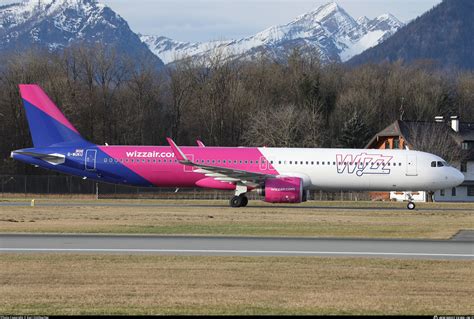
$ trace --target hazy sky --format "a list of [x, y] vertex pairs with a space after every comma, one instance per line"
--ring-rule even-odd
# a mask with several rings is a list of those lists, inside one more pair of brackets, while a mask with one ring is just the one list
[[[105, 3], [127, 20], [133, 31], [146, 34], [164, 35], [180, 41], [203, 41], [240, 38], [254, 34], [270, 26], [289, 22], [298, 16], [330, 1], [328, 0], [98, 0]], [[384, 13], [391, 13], [404, 22], [410, 21], [442, 1], [440, 0], [340, 0], [336, 2], [355, 18], [363, 15], [372, 18]], [[19, 2], [14, 0], [0, 0], [0, 4]]]

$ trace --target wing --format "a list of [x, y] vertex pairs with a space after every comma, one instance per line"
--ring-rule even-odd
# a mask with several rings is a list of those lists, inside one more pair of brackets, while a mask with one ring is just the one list
[[196, 167], [194, 171], [196, 173], [200, 173], [208, 177], [211, 177], [219, 181], [241, 183], [248, 186], [255, 187], [261, 185], [266, 179], [275, 177], [277, 175], [252, 172], [243, 170], [201, 164], [190, 161], [181, 150], [174, 142], [171, 138], [166, 138], [179, 162], [184, 165]]

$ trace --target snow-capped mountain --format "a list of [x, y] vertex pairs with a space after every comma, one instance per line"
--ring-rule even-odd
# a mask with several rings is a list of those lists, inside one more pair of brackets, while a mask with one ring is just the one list
[[450, 72], [464, 70], [474, 71], [474, 0], [444, 0], [436, 6], [408, 24], [404, 28], [382, 43], [352, 58], [347, 64], [353, 66], [368, 63], [377, 63], [400, 60], [408, 64], [417, 61], [429, 61], [434, 66]]
[[199, 43], [179, 42], [166, 37], [144, 35], [140, 37], [155, 54], [167, 64], [188, 56], [196, 58], [212, 55], [217, 51], [223, 53], [226, 57], [245, 58], [250, 58], [263, 52], [277, 58], [283, 58], [295, 48], [299, 48], [301, 52], [318, 50], [323, 61], [345, 61], [357, 54], [385, 40], [398, 30], [404, 24], [390, 14], [384, 14], [372, 20], [366, 17], [362, 17], [356, 20], [335, 2], [331, 2], [298, 17], [289, 23], [284, 25], [274, 26], [252, 36], [236, 40], [218, 41]]
[[37, 46], [53, 50], [62, 49], [74, 43], [100, 43], [108, 47], [113, 47], [120, 53], [125, 53], [133, 58], [150, 59], [159, 66], [163, 64], [129, 27], [127, 22], [107, 6], [99, 3], [95, 0], [27, 0], [19, 3], [4, 6], [0, 6], [0, 52], [27, 48]]

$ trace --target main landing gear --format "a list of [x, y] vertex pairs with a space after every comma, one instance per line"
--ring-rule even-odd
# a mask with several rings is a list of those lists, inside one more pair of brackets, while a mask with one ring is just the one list
[[244, 195], [240, 195], [238, 196], [234, 196], [230, 201], [230, 206], [233, 207], [243, 207], [247, 206], [248, 202], [248, 198]]
[[230, 206], [233, 207], [243, 207], [247, 206], [248, 202], [248, 198], [244, 195], [247, 193], [248, 189], [246, 185], [241, 184], [237, 184], [236, 186], [235, 195], [230, 201]]

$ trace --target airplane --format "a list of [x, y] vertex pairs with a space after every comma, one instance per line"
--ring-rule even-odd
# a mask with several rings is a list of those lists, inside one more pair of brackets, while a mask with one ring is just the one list
[[[97, 181], [145, 187], [197, 187], [233, 191], [234, 195], [230, 200], [230, 207], [245, 207], [248, 203], [247, 193], [253, 191], [262, 196], [266, 203], [300, 203], [306, 201], [309, 190], [417, 191], [421, 190], [432, 191], [454, 187], [464, 182], [464, 175], [438, 156], [424, 152], [408, 150], [292, 148], [248, 147], [210, 147], [197, 140], [198, 146], [179, 147], [171, 138], [167, 138], [169, 146], [126, 146], [98, 145], [85, 140], [41, 88], [34, 84], [20, 84], [19, 89], [27, 117], [34, 147], [11, 151], [11, 158], [36, 166]], [[407, 209], [415, 209], [415, 203], [410, 198]]]

